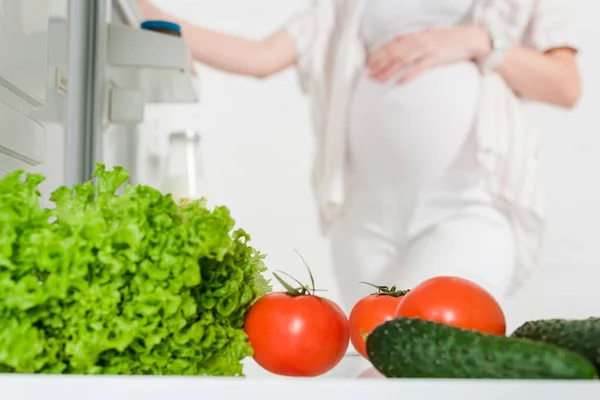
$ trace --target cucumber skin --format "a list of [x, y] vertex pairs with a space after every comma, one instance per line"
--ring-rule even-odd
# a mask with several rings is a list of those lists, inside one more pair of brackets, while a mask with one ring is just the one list
[[585, 358], [577, 354], [553, 345], [520, 339], [488, 335], [423, 320], [404, 318], [399, 318], [382, 324], [374, 329], [367, 339], [367, 353], [370, 361], [377, 370], [388, 378], [424, 378], [501, 379], [574, 379], [591, 380], [597, 378], [595, 367]]
[[586, 358], [600, 371], [600, 318], [590, 318], [581, 320], [554, 319], [540, 320], [527, 322], [517, 329], [510, 337], [526, 339], [543, 342], [555, 345], [580, 354]]

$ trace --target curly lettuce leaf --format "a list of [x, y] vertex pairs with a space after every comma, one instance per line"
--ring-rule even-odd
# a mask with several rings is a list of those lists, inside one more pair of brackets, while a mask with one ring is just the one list
[[43, 373], [200, 375], [230, 376], [242, 374], [241, 360], [253, 354], [242, 328], [245, 317], [256, 300], [271, 290], [269, 283], [262, 275], [265, 271], [264, 256], [249, 245], [250, 235], [236, 227], [227, 207], [208, 210], [204, 200], [176, 204], [171, 197], [149, 187], [127, 185], [128, 173], [122, 167], [109, 171], [99, 164], [93, 180], [80, 185], [59, 188], [50, 196], [56, 207], [50, 211], [40, 208], [38, 186], [44, 179], [38, 175], [23, 175], [22, 171], [15, 172], [0, 180], [0, 320], [0, 370], [10, 372]]

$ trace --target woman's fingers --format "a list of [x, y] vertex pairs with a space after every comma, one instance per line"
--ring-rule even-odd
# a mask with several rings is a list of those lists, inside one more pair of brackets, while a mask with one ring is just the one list
[[152, 3], [151, 1], [147, 0], [137, 0], [137, 4], [141, 11], [145, 19], [146, 18], [151, 19], [160, 18], [162, 14], [161, 10]]
[[391, 62], [391, 63], [374, 75], [371, 75], [372, 78], [379, 81], [384, 82], [388, 80], [396, 74], [403, 68], [401, 63], [397, 62]]
[[371, 78], [381, 81], [386, 81], [392, 77], [397, 73], [402, 70], [409, 68], [425, 56], [421, 52], [417, 50], [410, 53], [405, 54], [403, 57], [389, 60], [387, 64], [375, 71], [371, 71]]
[[408, 67], [424, 56], [424, 49], [415, 45], [414, 41], [406, 39], [402, 37], [398, 37], [386, 45], [372, 53], [367, 60], [367, 67], [372, 78], [383, 81], [387, 80], [400, 70]]
[[367, 62], [367, 66], [372, 72], [376, 73], [391, 63], [397, 61], [398, 57], [402, 52], [402, 48], [404, 40], [404, 37], [398, 36], [392, 40], [373, 52], [368, 58]]
[[393, 62], [394, 56], [393, 57], [391, 46], [387, 45], [370, 54], [367, 61], [367, 67], [373, 77], [378, 74]]

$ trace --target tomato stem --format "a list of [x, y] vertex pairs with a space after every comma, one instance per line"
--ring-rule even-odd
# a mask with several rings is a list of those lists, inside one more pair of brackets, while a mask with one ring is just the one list
[[380, 286], [376, 285], [366, 282], [360, 282], [361, 284], [365, 284], [377, 289], [377, 292], [371, 295], [379, 296], [402, 297], [409, 293], [411, 290], [398, 290], [396, 285], [392, 286], [391, 288], [387, 286]]
[[274, 276], [286, 290], [288, 295], [295, 297], [303, 295], [303, 289], [305, 288], [298, 289], [294, 288], [290, 285], [276, 273], [273, 273]]
[[295, 250], [295, 251], [298, 255], [304, 264], [306, 268], [308, 271], [312, 286], [313, 297], [315, 294], [315, 283], [314, 278], [312, 274], [311, 270], [308, 264], [304, 258], [298, 250]]
[[294, 297], [305, 296], [310, 295], [315, 296], [317, 291], [324, 291], [326, 290], [316, 289], [315, 286], [315, 281], [312, 273], [307, 263], [300, 253], [299, 251], [295, 250], [300, 257], [306, 267], [308, 271], [311, 282], [312, 287], [303, 284], [298, 280], [289, 274], [283, 271], [276, 271], [290, 278], [300, 286], [298, 289], [293, 287], [281, 277], [276, 273], [272, 273], [279, 283], [286, 289], [288, 295]]

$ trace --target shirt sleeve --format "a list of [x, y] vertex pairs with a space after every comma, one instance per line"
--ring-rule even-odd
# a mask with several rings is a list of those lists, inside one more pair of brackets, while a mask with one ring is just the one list
[[327, 34], [330, 28], [332, 12], [331, 3], [329, 0], [313, 0], [309, 7], [295, 15], [284, 25], [284, 29], [290, 34], [295, 45], [296, 55], [296, 69], [298, 73], [299, 81], [301, 87], [304, 92], [309, 92], [309, 88], [319, 74], [320, 70], [322, 66], [319, 62], [327, 48]]
[[291, 36], [295, 44], [296, 52], [299, 62], [306, 58], [310, 55], [312, 44], [314, 43], [318, 28], [317, 24], [318, 20], [318, 8], [317, 1], [313, 1], [311, 6], [295, 15], [286, 23], [284, 27]]
[[535, 0], [531, 20], [524, 39], [524, 44], [532, 47], [542, 52], [563, 47], [579, 50], [579, 41], [577, 37], [577, 30], [573, 21], [572, 8], [569, 7], [573, 2], [569, 0]]

